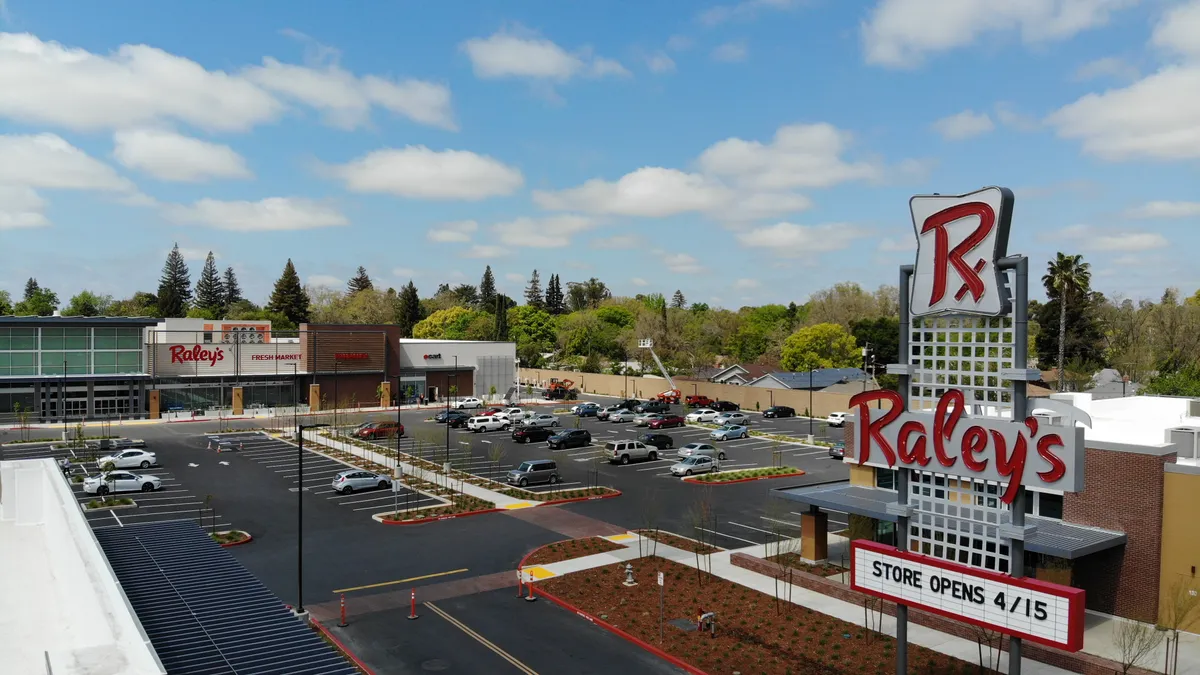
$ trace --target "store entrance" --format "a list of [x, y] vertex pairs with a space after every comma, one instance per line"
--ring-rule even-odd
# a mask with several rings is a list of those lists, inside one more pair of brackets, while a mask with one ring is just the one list
[[434, 386], [427, 387], [427, 401], [437, 401], [438, 395], [438, 387]]

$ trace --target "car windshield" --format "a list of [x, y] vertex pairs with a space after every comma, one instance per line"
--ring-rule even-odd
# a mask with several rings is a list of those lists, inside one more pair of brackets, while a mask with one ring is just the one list
[[699, 457], [690, 457], [682, 461], [683, 465], [684, 464], [694, 465], [703, 461], [703, 458]]
[[531, 463], [525, 462], [518, 467], [517, 471], [522, 472], [528, 472], [531, 467]]
[[721, 431], [726, 431], [731, 430], [736, 427], [732, 425], [723, 425], [716, 430]]

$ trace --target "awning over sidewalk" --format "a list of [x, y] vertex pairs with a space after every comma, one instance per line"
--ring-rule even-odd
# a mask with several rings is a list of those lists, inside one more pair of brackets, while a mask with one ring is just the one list
[[[897, 494], [890, 490], [839, 483], [838, 484], [772, 489], [771, 494], [776, 497], [831, 511], [840, 512], [894, 522], [897, 517], [888, 513], [888, 505], [897, 502]], [[1026, 523], [1037, 526], [1037, 531], [1026, 542], [1026, 551], [1068, 559], [1074, 559], [1125, 544], [1128, 539], [1124, 533], [1071, 524], [1056, 520], [1027, 516]]]

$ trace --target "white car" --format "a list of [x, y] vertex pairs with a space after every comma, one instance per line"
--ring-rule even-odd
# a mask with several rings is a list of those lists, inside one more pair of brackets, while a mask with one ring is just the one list
[[526, 411], [518, 407], [513, 407], [504, 409], [502, 412], [507, 415], [511, 421], [519, 421], [530, 417], [535, 414], [531, 411]]
[[831, 412], [826, 421], [829, 427], [843, 427], [845, 423], [847, 413], [843, 412]]
[[509, 420], [505, 417], [497, 416], [479, 416], [470, 418], [467, 423], [467, 428], [472, 431], [478, 433], [486, 431], [501, 431], [508, 430], [510, 426]]
[[559, 427], [559, 421], [557, 417], [550, 414], [542, 413], [532, 415], [524, 420], [523, 424], [527, 426], [550, 427]]
[[459, 399], [455, 407], [458, 409], [479, 409], [484, 407], [484, 403], [481, 399], [474, 397], [467, 397], [465, 398]]
[[693, 456], [704, 456], [715, 457], [721, 460], [725, 460], [726, 456], [725, 452], [718, 449], [711, 444], [694, 442], [684, 445], [677, 451], [676, 456], [680, 459], [686, 459]]
[[596, 414], [598, 420], [607, 420], [611, 414], [625, 410], [625, 408], [618, 406], [612, 406], [608, 407], [602, 407]]
[[146, 469], [157, 463], [155, 453], [136, 449], [132, 449], [101, 457], [97, 459], [97, 466], [102, 468], [110, 462], [116, 469], [139, 468]]
[[123, 471], [115, 471], [105, 474], [91, 476], [85, 479], [82, 485], [84, 493], [103, 495], [113, 492], [127, 492], [138, 491], [149, 492], [159, 489], [162, 484], [161, 479], [155, 476], [134, 473]]
[[710, 456], [704, 455], [693, 455], [671, 466], [670, 470], [673, 475], [680, 476], [689, 476], [698, 473], [705, 473], [719, 470], [719, 461]]
[[721, 413], [714, 418], [712, 422], [719, 425], [736, 425], [745, 426], [750, 424], [750, 419], [746, 414], [735, 411]]
[[714, 410], [705, 408], [693, 411], [685, 416], [685, 420], [690, 423], [703, 422], [711, 422], [721, 414]]
[[633, 421], [638, 417], [638, 414], [626, 409], [620, 411], [611, 413], [607, 419], [613, 423], [621, 423]]
[[589, 401], [581, 401], [569, 407], [572, 414], [577, 414], [580, 407], [585, 406], [594, 405], [600, 407], [599, 404]]

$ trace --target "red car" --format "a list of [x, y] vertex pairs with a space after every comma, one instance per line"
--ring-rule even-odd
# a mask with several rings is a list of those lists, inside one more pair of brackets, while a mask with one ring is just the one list
[[672, 427], [683, 427], [686, 423], [683, 417], [676, 415], [668, 415], [661, 418], [652, 420], [646, 425], [651, 429], [660, 429]]
[[354, 436], [362, 439], [371, 440], [383, 438], [391, 438], [397, 436], [404, 437], [404, 429], [403, 425], [396, 422], [375, 422], [367, 425], [355, 431]]
[[688, 407], [707, 407], [714, 401], [705, 395], [693, 395], [686, 397], [685, 402]]
[[490, 408], [480, 412], [476, 416], [493, 416], [498, 413], [503, 412], [503, 408]]

